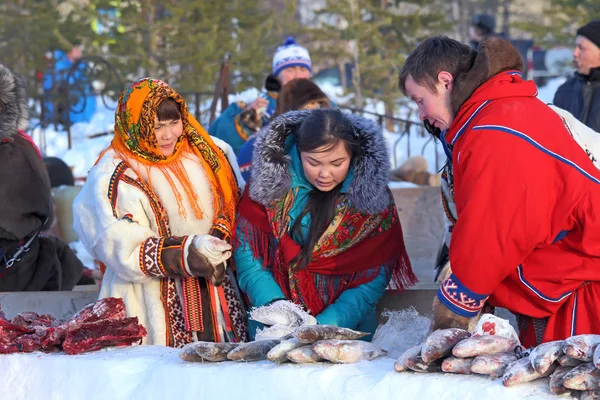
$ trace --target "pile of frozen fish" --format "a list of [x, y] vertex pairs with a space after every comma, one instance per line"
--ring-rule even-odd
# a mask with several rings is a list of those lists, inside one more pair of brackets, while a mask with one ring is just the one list
[[509, 365], [518, 360], [517, 340], [498, 335], [471, 335], [468, 331], [456, 328], [450, 328], [436, 331], [429, 335], [424, 343], [408, 349], [396, 362], [394, 366], [395, 370], [399, 372], [405, 371], [424, 372], [444, 372], [464, 374], [476, 373], [496, 377], [502, 376]]
[[251, 311], [251, 318], [264, 324], [266, 328], [257, 332], [255, 341], [246, 343], [227, 343], [195, 342], [187, 345], [180, 351], [180, 356], [183, 360], [195, 362], [248, 361], [257, 361], [267, 359], [278, 364], [290, 361], [296, 363], [312, 363], [321, 362], [344, 363], [354, 363], [363, 360], [372, 360], [388, 353], [371, 343], [359, 339], [369, 334], [350, 329], [326, 325], [317, 325], [314, 318], [292, 303], [285, 301], [280, 301], [268, 306], [257, 308]]
[[568, 394], [579, 399], [600, 399], [600, 335], [577, 335], [564, 340], [545, 343], [526, 352], [521, 346], [513, 329], [505, 329], [508, 323], [494, 316], [484, 315], [485, 322], [479, 324], [472, 335], [465, 330], [454, 328], [435, 331], [426, 338], [425, 342], [409, 349], [396, 361], [394, 367], [397, 372], [409, 371], [425, 373], [438, 372], [487, 375], [491, 378], [501, 378], [504, 385], [508, 387], [548, 377], [551, 392], [555, 394]]
[[534, 349], [529, 356], [531, 366], [536, 372], [545, 368], [551, 371], [550, 380], [550, 390], [555, 394], [571, 393], [572, 397], [583, 399], [600, 399], [600, 345], [600, 335], [590, 334], [584, 334], [570, 337], [564, 340], [545, 343]]

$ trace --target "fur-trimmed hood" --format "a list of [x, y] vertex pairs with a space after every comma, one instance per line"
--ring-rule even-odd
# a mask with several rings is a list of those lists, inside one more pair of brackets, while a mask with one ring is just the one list
[[[290, 163], [290, 157], [284, 152], [286, 138], [297, 130], [311, 111], [292, 111], [278, 117], [258, 133], [254, 147], [252, 168], [249, 192], [252, 199], [264, 205], [268, 205], [271, 201], [279, 199], [285, 195], [291, 186]], [[386, 143], [380, 128], [375, 122], [356, 115], [344, 114], [350, 120], [361, 143], [363, 154], [352, 160], [354, 171], [353, 181], [347, 192], [351, 205], [363, 212], [375, 213], [384, 210], [389, 204], [389, 197], [387, 193], [390, 165]]]
[[471, 95], [484, 83], [492, 77], [504, 71], [516, 70], [522, 73], [523, 67], [523, 60], [517, 50], [507, 41], [499, 37], [492, 37], [480, 43], [471, 70], [457, 74], [454, 78], [454, 82], [453, 89], [450, 95], [451, 109], [454, 115], [457, 115], [460, 108]]
[[0, 139], [11, 137], [15, 135], [18, 129], [25, 129], [27, 125], [28, 114], [27, 109], [27, 99], [24, 85], [21, 79], [7, 68], [0, 64]]

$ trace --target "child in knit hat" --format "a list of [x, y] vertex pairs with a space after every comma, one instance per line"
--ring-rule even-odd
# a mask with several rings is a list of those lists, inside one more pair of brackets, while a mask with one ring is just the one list
[[257, 132], [270, 118], [275, 111], [279, 91], [286, 83], [294, 79], [310, 78], [312, 69], [311, 59], [307, 49], [297, 44], [293, 37], [288, 37], [284, 44], [278, 47], [273, 58], [272, 67], [272, 72], [267, 78], [265, 84], [266, 92], [262, 93], [255, 101], [249, 104], [242, 102], [233, 103], [213, 122], [209, 128], [210, 135], [220, 138], [230, 144], [237, 155], [243, 145], [253, 133]]

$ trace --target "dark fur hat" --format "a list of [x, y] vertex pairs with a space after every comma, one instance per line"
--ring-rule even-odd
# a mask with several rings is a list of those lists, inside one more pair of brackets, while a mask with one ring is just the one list
[[27, 125], [28, 112], [27, 111], [27, 99], [24, 85], [20, 78], [4, 66], [0, 64], [0, 139], [15, 136], [17, 129], [25, 129]]
[[455, 116], [461, 106], [475, 91], [480, 86], [492, 77], [504, 71], [513, 70], [523, 71], [523, 63], [520, 53], [507, 41], [498, 37], [492, 37], [480, 43], [473, 65], [468, 71], [460, 72], [454, 77], [454, 88], [451, 94], [451, 108]]
[[318, 101], [320, 104], [320, 108], [326, 108], [331, 107], [331, 103], [326, 94], [315, 83], [308, 79], [294, 79], [286, 84], [280, 92], [277, 101], [277, 106], [275, 115], [280, 115], [290, 111], [297, 110], [309, 103], [313, 101]]

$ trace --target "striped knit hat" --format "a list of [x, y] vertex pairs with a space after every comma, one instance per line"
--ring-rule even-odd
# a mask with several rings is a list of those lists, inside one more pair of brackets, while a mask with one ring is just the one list
[[302, 66], [311, 71], [311, 61], [310, 56], [306, 48], [297, 45], [293, 37], [288, 37], [284, 44], [277, 49], [274, 56], [272, 67], [273, 75], [277, 76], [283, 69], [294, 66]]

